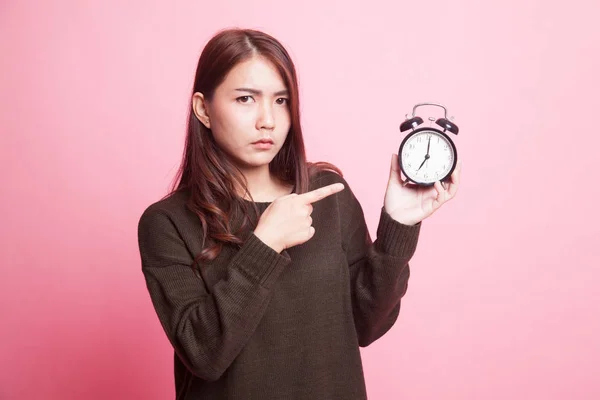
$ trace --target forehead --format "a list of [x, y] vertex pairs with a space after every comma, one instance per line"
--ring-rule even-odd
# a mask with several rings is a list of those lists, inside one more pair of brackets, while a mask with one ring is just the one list
[[230, 70], [221, 86], [225, 89], [250, 88], [259, 89], [267, 91], [277, 91], [286, 89], [284, 81], [273, 63], [261, 57], [254, 57], [237, 64]]

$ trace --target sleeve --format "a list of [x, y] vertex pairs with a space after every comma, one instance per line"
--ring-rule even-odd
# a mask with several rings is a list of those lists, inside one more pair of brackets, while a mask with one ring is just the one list
[[138, 226], [138, 240], [143, 273], [152, 302], [161, 324], [176, 353], [190, 371], [204, 380], [213, 381], [219, 378], [230, 365], [250, 338], [264, 314], [272, 295], [272, 287], [285, 266], [291, 261], [285, 252], [278, 253], [253, 234], [246, 241], [230, 261], [227, 276], [212, 287], [209, 294], [203, 282], [193, 269], [193, 260], [168, 211], [148, 208], [141, 217]]
[[410, 273], [409, 262], [416, 249], [421, 223], [411, 226], [405, 225], [393, 219], [382, 206], [377, 232], [377, 238], [373, 244], [366, 224], [363, 209], [345, 181], [344, 182], [347, 191], [341, 201], [343, 246], [349, 266], [354, 320], [360, 346], [365, 347], [381, 337], [392, 327], [399, 315], [401, 299], [406, 292]]

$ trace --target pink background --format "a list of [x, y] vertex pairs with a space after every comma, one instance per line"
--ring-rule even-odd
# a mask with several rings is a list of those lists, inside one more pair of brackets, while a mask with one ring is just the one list
[[389, 172], [389, 159], [401, 141], [398, 126], [417, 101], [443, 102], [462, 131], [455, 141], [464, 165], [459, 195], [425, 223], [399, 321], [387, 335], [362, 351], [370, 399], [600, 399], [600, 298], [598, 154], [600, 150], [598, 1], [580, 0], [561, 2], [506, 0], [493, 3], [461, 0], [404, 2], [314, 1], [290, 3], [282, 1], [101, 1], [4, 1], [0, 3], [0, 155], [1, 165], [0, 394], [0, 399], [173, 399], [172, 352], [151, 306], [141, 271], [136, 234], [137, 222], [144, 208], [164, 195], [181, 157], [189, 93], [199, 52], [210, 36], [223, 27], [238, 26], [263, 29], [283, 41], [297, 65], [301, 88], [302, 118], [309, 159], [330, 161], [341, 167], [364, 208], [373, 235]]

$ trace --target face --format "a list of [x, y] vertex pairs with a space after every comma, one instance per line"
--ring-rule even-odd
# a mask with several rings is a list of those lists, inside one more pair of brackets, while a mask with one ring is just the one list
[[201, 93], [194, 93], [194, 110], [200, 121], [211, 130], [216, 142], [242, 170], [267, 167], [283, 145], [291, 125], [290, 113], [288, 105], [289, 99], [288, 92], [284, 82], [272, 63], [263, 58], [256, 57], [236, 65], [216, 89], [212, 98], [208, 102]]

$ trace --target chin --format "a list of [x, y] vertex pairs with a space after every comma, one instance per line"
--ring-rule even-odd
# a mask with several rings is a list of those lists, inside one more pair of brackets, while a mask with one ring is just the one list
[[274, 158], [274, 155], [269, 155], [265, 154], [261, 157], [253, 157], [240, 160], [242, 161], [241, 163], [244, 168], [258, 168], [266, 166], [268, 166]]

